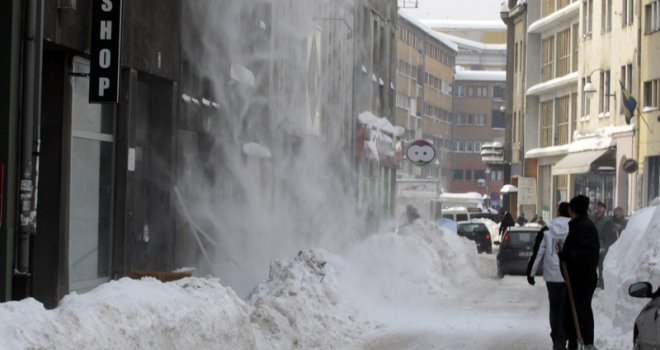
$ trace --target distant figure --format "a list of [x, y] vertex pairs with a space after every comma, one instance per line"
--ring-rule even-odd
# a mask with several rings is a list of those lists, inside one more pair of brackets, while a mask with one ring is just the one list
[[600, 257], [598, 269], [598, 287], [604, 289], [603, 270], [603, 265], [605, 257], [607, 254], [610, 246], [616, 242], [620, 236], [621, 232], [625, 229], [627, 222], [624, 216], [624, 210], [620, 207], [616, 207], [613, 212], [614, 216], [603, 225], [602, 231], [599, 231], [600, 251]]
[[539, 218], [538, 214], [534, 214], [534, 215], [530, 221], [530, 223], [537, 223], [539, 219]]
[[410, 224], [420, 217], [420, 216], [417, 210], [414, 206], [410, 205], [407, 205], [406, 210], [407, 225], [408, 224]]
[[606, 212], [607, 208], [605, 204], [601, 201], [600, 200], [597, 204], [596, 212], [590, 218], [596, 227], [597, 230], [600, 236], [602, 233], [608, 220], [606, 216]]
[[516, 223], [520, 226], [524, 226], [528, 221], [525, 217], [525, 213], [523, 212], [521, 212], [520, 216], [517, 218]]
[[565, 325], [565, 318], [568, 311], [566, 303], [566, 286], [561, 272], [557, 248], [562, 245], [568, 234], [569, 224], [570, 219], [569, 214], [569, 203], [561, 202], [558, 208], [559, 216], [551, 221], [538, 232], [537, 241], [539, 240], [539, 234], [541, 242], [536, 246], [528, 265], [527, 276], [528, 284], [535, 285], [534, 277], [539, 267], [543, 263], [543, 275], [548, 293], [550, 310], [549, 318], [551, 329], [551, 338], [553, 342], [553, 349], [566, 349], [567, 335]]
[[505, 233], [508, 227], [510, 227], [515, 226], [515, 222], [510, 212], [506, 211], [502, 220], [500, 224], [499, 233], [500, 237]]
[[[559, 254], [560, 262], [566, 265], [566, 274], [563, 279], [570, 281], [570, 284], [581, 335], [586, 349], [594, 349], [594, 318], [591, 303], [598, 281], [597, 270], [599, 259], [599, 250], [600, 246], [597, 229], [587, 214], [590, 202], [589, 198], [583, 195], [578, 195], [569, 202], [569, 213], [572, 219], [569, 223], [569, 233]], [[569, 343], [568, 349], [576, 349], [578, 345], [576, 328], [572, 316], [567, 316], [566, 328], [568, 333]]]

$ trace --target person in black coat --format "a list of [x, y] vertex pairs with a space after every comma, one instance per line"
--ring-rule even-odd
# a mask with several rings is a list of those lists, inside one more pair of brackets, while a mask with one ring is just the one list
[[[589, 198], [583, 195], [578, 195], [569, 202], [569, 213], [572, 219], [569, 223], [569, 232], [559, 255], [561, 263], [565, 265], [568, 276], [564, 276], [570, 283], [582, 339], [586, 348], [593, 348], [594, 336], [594, 318], [591, 303], [598, 279], [597, 273], [600, 246], [598, 232], [594, 224], [588, 217]], [[569, 337], [569, 349], [577, 349], [577, 336], [572, 314], [567, 313], [567, 330]]]
[[499, 231], [500, 237], [505, 233], [507, 228], [510, 227], [515, 226], [515, 222], [511, 213], [507, 211], [504, 215], [503, 219], [501, 220], [500, 225]]

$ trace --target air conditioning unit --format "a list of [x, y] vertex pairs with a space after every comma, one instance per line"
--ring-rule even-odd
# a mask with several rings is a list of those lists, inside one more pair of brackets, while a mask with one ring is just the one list
[[481, 179], [477, 179], [477, 187], [482, 188], [486, 186], [486, 182], [485, 179], [483, 179], [479, 178]]

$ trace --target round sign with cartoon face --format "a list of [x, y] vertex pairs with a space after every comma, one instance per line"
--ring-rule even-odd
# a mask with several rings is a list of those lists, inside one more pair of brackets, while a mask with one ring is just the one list
[[406, 153], [406, 157], [417, 166], [423, 166], [427, 165], [432, 162], [435, 158], [436, 153], [434, 148], [432, 144], [425, 140], [417, 140], [408, 146]]

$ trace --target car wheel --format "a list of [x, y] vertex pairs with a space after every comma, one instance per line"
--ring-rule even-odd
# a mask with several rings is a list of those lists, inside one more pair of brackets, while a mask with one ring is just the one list
[[500, 264], [498, 264], [497, 269], [497, 277], [499, 278], [503, 278], [505, 274]]

